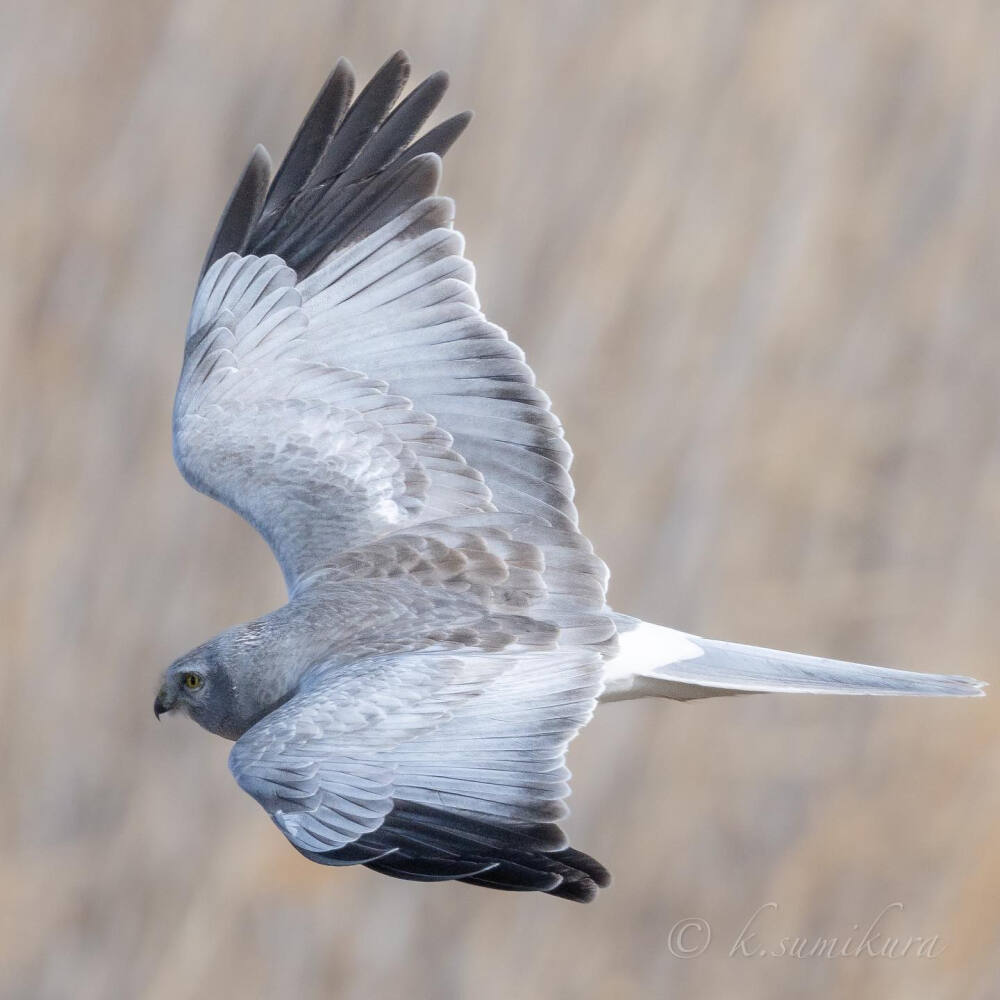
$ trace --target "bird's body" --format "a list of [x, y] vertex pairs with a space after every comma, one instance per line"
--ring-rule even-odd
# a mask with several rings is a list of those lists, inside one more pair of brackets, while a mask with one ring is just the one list
[[353, 74], [340, 62], [327, 82], [273, 181], [266, 152], [256, 150], [216, 231], [194, 302], [174, 414], [174, 454], [188, 482], [242, 514], [268, 541], [285, 573], [290, 599], [283, 608], [212, 638], [167, 669], [156, 710], [183, 709], [208, 730], [236, 741], [229, 761], [238, 783], [262, 804], [298, 851], [327, 865], [362, 863], [390, 875], [427, 881], [457, 879], [497, 888], [539, 890], [578, 900], [590, 899], [608, 875], [598, 863], [569, 847], [558, 825], [568, 793], [565, 747], [601, 701], [656, 695], [681, 700], [752, 691], [968, 695], [982, 692], [969, 679], [893, 671], [706, 640], [615, 613], [606, 602], [607, 571], [579, 530], [563, 430], [518, 348], [482, 315], [450, 200], [437, 195], [441, 157], [469, 121], [460, 114], [413, 141], [447, 85], [443, 73], [432, 76], [394, 108], [409, 71], [405, 57], [397, 53], [352, 104]]

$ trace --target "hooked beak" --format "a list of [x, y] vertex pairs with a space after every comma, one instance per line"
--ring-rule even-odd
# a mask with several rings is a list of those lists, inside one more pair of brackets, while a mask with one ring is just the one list
[[154, 714], [157, 719], [163, 714], [172, 710], [174, 706], [173, 701], [169, 699], [166, 688], [161, 688], [156, 697], [154, 703]]

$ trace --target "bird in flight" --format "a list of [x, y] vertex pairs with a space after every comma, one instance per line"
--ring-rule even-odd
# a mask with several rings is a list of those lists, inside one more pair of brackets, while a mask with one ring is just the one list
[[604, 702], [653, 696], [683, 701], [746, 692], [978, 696], [982, 685], [968, 678], [890, 670], [709, 640], [614, 612], [606, 603], [607, 570], [579, 529], [564, 431], [519, 348], [482, 313], [451, 200], [438, 193], [443, 156], [470, 121], [461, 113], [419, 135], [447, 88], [447, 75], [435, 72], [399, 101], [410, 71], [407, 56], [397, 52], [352, 101], [355, 74], [345, 60], [331, 72], [274, 176], [266, 150], [256, 147], [217, 226], [194, 299], [173, 415], [174, 455], [188, 483], [242, 515], [268, 542], [283, 570], [289, 597], [284, 607], [217, 635], [167, 668], [155, 700], [155, 715], [177, 710], [234, 744], [228, 761], [237, 783], [260, 803], [295, 848], [312, 861], [334, 866], [359, 864], [388, 875], [420, 881], [456, 880], [496, 889], [536, 891], [587, 902], [610, 880], [603, 865], [570, 845], [558, 824], [567, 813], [566, 745]]

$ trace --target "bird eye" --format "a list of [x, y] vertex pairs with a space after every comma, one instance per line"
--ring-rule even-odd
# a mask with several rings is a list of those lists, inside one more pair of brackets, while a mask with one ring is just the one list
[[192, 691], [200, 688], [204, 683], [203, 679], [199, 674], [191, 672], [183, 674], [182, 681], [185, 688]]

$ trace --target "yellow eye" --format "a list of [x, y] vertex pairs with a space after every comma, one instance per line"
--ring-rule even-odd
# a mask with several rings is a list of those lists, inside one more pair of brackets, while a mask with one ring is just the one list
[[203, 679], [199, 674], [191, 672], [183, 674], [182, 681], [185, 688], [192, 691], [200, 688], [204, 684]]

